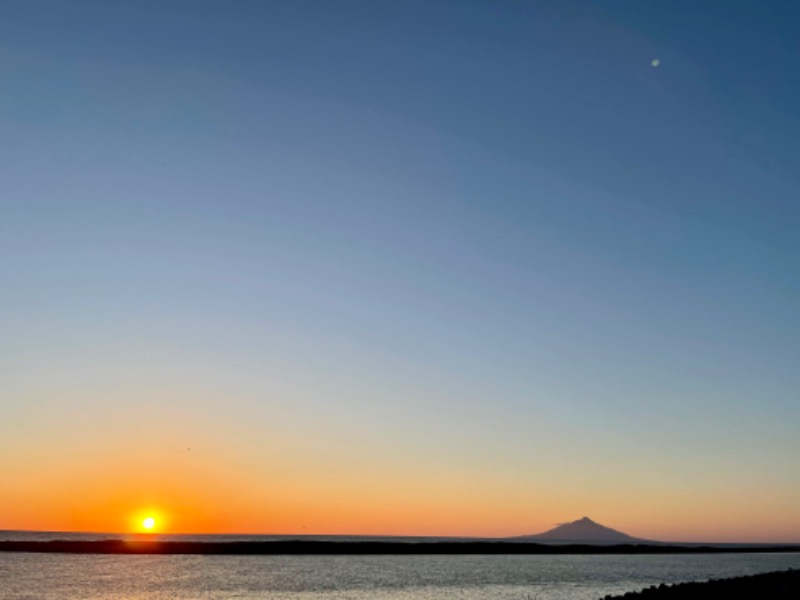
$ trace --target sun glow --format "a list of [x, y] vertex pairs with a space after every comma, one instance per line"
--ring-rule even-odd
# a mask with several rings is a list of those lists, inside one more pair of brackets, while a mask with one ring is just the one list
[[163, 534], [169, 532], [172, 520], [169, 517], [169, 513], [160, 507], [150, 506], [141, 509], [130, 514], [129, 517], [127, 530], [133, 534]]

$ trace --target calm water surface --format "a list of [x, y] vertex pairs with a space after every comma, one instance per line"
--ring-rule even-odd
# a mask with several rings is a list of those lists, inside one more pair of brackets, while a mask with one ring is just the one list
[[143, 556], [0, 553], [0, 598], [54, 600], [67, 598], [101, 600], [114, 600], [219, 598], [308, 600], [325, 598], [363, 600], [448, 599], [472, 600], [485, 599], [530, 600], [597, 599], [609, 593], [623, 593], [656, 584], [723, 577], [800, 567], [800, 554], [765, 554], [634, 556]]

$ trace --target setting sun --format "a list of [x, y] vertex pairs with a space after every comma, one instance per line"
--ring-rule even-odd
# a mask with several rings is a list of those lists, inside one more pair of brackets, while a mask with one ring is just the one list
[[146, 517], [142, 522], [142, 527], [147, 530], [152, 530], [154, 527], [156, 522], [154, 518], [152, 517]]

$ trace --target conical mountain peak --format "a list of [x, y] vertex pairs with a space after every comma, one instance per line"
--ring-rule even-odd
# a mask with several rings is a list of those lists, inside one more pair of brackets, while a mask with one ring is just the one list
[[578, 520], [561, 524], [550, 530], [540, 534], [522, 537], [526, 540], [541, 542], [600, 543], [633, 543], [643, 541], [600, 524], [585, 516]]

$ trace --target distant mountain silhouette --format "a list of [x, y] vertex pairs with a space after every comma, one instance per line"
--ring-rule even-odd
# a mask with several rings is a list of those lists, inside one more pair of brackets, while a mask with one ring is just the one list
[[626, 534], [599, 524], [587, 517], [569, 523], [565, 523], [543, 533], [534, 535], [519, 536], [511, 539], [518, 541], [526, 541], [546, 543], [597, 543], [601, 544], [610, 543], [614, 544], [631, 543], [642, 543], [646, 541], [641, 539], [632, 537]]

